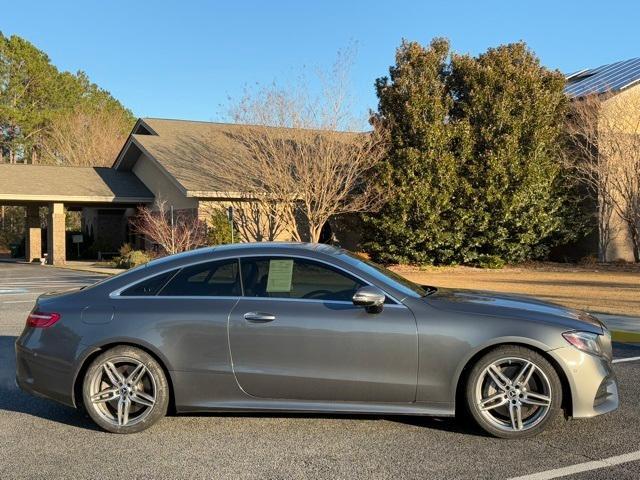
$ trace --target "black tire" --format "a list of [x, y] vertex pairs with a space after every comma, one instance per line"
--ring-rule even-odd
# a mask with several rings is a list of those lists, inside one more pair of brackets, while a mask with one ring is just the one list
[[[555, 368], [539, 353], [526, 347], [514, 345], [504, 345], [494, 349], [479, 359], [473, 366], [469, 374], [465, 390], [465, 402], [468, 413], [483, 431], [499, 438], [513, 439], [534, 436], [556, 422], [562, 411], [562, 386]], [[498, 362], [506, 377], [514, 377], [509, 372], [519, 373], [527, 361], [536, 366], [532, 368], [533, 373], [527, 385], [506, 384], [504, 392], [488, 372], [490, 366]], [[477, 398], [484, 399], [483, 389], [491, 389], [486, 398], [497, 397], [504, 393], [504, 401], [501, 397], [487, 405], [488, 409], [482, 410]], [[524, 402], [537, 401], [527, 396], [542, 393], [545, 398], [544, 403], [550, 402], [548, 407], [528, 404]], [[513, 409], [521, 412], [521, 422], [515, 420], [511, 409], [513, 401]], [[535, 392], [536, 386], [545, 392]], [[516, 425], [522, 429], [512, 428]], [[529, 415], [525, 420], [525, 413]], [[530, 422], [528, 427], [526, 421]]]
[[[96, 424], [105, 430], [114, 433], [135, 433], [147, 429], [167, 414], [170, 395], [169, 386], [163, 369], [155, 359], [145, 351], [131, 346], [121, 345], [110, 349], [96, 357], [87, 370], [83, 379], [82, 394], [84, 409]], [[117, 384], [112, 382], [107, 362], [114, 366], [120, 375]], [[107, 392], [94, 402], [91, 397], [96, 395], [96, 391]], [[130, 378], [135, 372], [138, 367], [140, 378]], [[124, 405], [120, 411], [120, 401]], [[128, 407], [124, 406], [128, 400]]]

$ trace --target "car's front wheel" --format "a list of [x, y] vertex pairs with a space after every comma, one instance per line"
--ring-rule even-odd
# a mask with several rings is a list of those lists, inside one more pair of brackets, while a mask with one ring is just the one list
[[114, 433], [135, 433], [148, 428], [166, 414], [169, 401], [169, 392], [166, 378], [162, 368], [154, 358], [143, 350], [129, 346], [117, 346], [99, 355], [91, 364], [85, 374], [83, 386], [83, 405], [91, 417], [101, 428]]
[[560, 380], [553, 366], [540, 354], [525, 347], [511, 345], [496, 348], [479, 359], [469, 374], [466, 391], [466, 400], [468, 409], [474, 419], [483, 430], [495, 436], [503, 438], [521, 438], [537, 434], [551, 424], [561, 411], [562, 389]]

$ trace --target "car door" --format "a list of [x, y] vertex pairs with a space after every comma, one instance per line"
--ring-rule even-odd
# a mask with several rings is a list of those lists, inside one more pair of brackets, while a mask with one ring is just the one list
[[244, 295], [233, 309], [229, 319], [229, 339], [234, 373], [241, 388], [250, 395], [263, 398], [326, 401], [383, 402], [411, 402], [415, 401], [418, 360], [416, 323], [412, 311], [390, 298], [380, 313], [368, 313], [364, 308], [353, 305], [351, 299], [356, 290], [366, 283], [348, 272], [320, 261], [304, 258], [276, 256], [241, 258]]
[[205, 374], [231, 373], [227, 337], [227, 323], [229, 314], [241, 295], [238, 259], [225, 259], [197, 263], [157, 274], [123, 289], [115, 298], [116, 317], [119, 321], [119, 331], [137, 338], [141, 337], [159, 349], [171, 362], [171, 367], [182, 372], [199, 372]]

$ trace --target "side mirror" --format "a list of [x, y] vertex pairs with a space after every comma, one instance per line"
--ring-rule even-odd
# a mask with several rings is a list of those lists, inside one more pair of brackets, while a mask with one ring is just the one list
[[361, 306], [365, 308], [368, 313], [379, 313], [382, 311], [386, 296], [382, 290], [373, 286], [363, 286], [356, 291], [352, 298], [353, 304], [357, 306]]

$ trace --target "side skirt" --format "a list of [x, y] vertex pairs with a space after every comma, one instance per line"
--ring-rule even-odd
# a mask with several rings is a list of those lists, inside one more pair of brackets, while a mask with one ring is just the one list
[[177, 413], [198, 412], [270, 412], [311, 413], [352, 414], [410, 415], [423, 416], [452, 417], [456, 414], [453, 406], [449, 404], [426, 404], [420, 403], [402, 404], [336, 402], [282, 401], [284, 400], [253, 399], [244, 401], [209, 402], [205, 405], [193, 406], [181, 406]]

